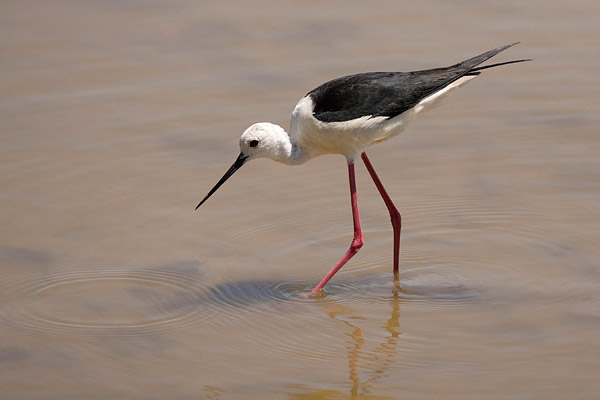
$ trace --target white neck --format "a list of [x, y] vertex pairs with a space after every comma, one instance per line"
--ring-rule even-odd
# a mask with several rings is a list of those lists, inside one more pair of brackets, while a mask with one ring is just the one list
[[290, 138], [289, 133], [288, 135], [284, 130], [285, 136], [280, 143], [280, 150], [282, 151], [277, 152], [276, 157], [271, 158], [274, 160], [283, 163], [287, 165], [298, 165], [302, 164], [312, 158], [308, 152], [298, 143]]

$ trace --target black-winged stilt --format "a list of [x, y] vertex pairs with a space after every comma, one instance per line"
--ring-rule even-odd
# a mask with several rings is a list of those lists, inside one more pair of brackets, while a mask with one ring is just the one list
[[311, 292], [316, 294], [349, 259], [353, 257], [363, 245], [356, 191], [354, 162], [360, 155], [390, 213], [394, 239], [393, 271], [396, 280], [398, 276], [401, 216], [382, 184], [365, 152], [365, 148], [395, 136], [402, 132], [413, 117], [421, 111], [431, 108], [450, 93], [477, 76], [483, 69], [530, 60], [515, 60], [479, 67], [480, 64], [506, 49], [518, 43], [502, 46], [448, 67], [410, 72], [372, 72], [346, 76], [329, 81], [311, 91], [299, 101], [292, 113], [289, 135], [281, 126], [265, 122], [253, 124], [242, 134], [239, 144], [241, 150], [239, 156], [225, 174], [196, 207], [200, 207], [230, 176], [248, 161], [257, 158], [268, 158], [289, 165], [298, 165], [322, 154], [342, 154], [347, 158], [354, 229], [354, 237], [347, 252]]

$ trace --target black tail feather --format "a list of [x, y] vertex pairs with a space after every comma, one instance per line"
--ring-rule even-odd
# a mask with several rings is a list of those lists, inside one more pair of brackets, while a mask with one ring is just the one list
[[520, 43], [521, 42], [514, 42], [514, 43], [498, 47], [494, 49], [490, 50], [471, 58], [458, 63], [449, 67], [449, 69], [460, 69], [466, 72], [474, 71], [475, 67], [479, 65], [501, 52], [507, 49]]

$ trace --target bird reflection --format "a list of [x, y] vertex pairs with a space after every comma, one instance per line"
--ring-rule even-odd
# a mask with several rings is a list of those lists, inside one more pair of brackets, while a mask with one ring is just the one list
[[[354, 399], [393, 399], [393, 397], [372, 395], [373, 389], [378, 380], [384, 376], [396, 359], [399, 340], [402, 332], [400, 328], [400, 303], [402, 291], [397, 280], [395, 280], [389, 304], [391, 308], [390, 317], [382, 327], [386, 332], [386, 339], [379, 344], [375, 349], [371, 350], [364, 348], [367, 341], [359, 321], [364, 321], [368, 318], [352, 315], [354, 311], [350, 306], [341, 304], [335, 301], [327, 301], [320, 303], [330, 317], [344, 325], [348, 338], [346, 344], [348, 363], [348, 374], [350, 382], [350, 393], [346, 394], [336, 390], [314, 390], [304, 393], [289, 393], [289, 399], [318, 399], [322, 400], [347, 398]], [[367, 360], [366, 364], [360, 362]]]

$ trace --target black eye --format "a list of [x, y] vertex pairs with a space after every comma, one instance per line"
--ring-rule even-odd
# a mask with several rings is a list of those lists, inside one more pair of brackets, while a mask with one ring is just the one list
[[249, 146], [252, 148], [254, 148], [258, 146], [259, 142], [258, 140], [252, 140], [249, 142]]

